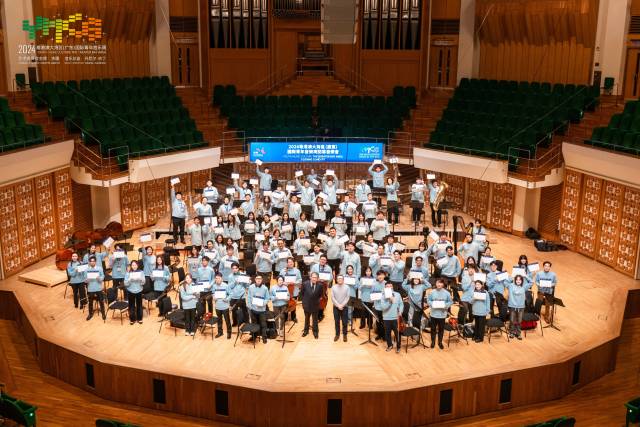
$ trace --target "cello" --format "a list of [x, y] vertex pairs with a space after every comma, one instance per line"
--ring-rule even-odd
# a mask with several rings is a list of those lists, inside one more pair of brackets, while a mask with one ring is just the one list
[[71, 236], [63, 249], [57, 249], [55, 263], [57, 268], [61, 270], [65, 270], [73, 252], [78, 252], [86, 250], [93, 244], [101, 244], [106, 238], [110, 237], [114, 239], [120, 238], [124, 233], [122, 225], [116, 221], [112, 221], [104, 228], [82, 231], [75, 231]]

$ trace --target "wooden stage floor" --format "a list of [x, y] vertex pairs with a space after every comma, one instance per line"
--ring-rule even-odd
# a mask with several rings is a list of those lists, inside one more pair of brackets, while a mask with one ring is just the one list
[[[366, 337], [366, 330], [357, 330], [358, 336], [350, 334], [348, 343], [333, 341], [334, 332], [332, 311], [328, 305], [325, 320], [320, 323], [320, 338], [316, 341], [311, 335], [301, 338], [302, 322], [294, 326], [288, 337], [294, 341], [282, 348], [280, 343], [271, 340], [266, 344], [239, 343], [234, 349], [232, 340], [198, 335], [193, 339], [180, 333], [176, 336], [168, 325], [158, 334], [157, 309], [152, 307], [151, 318], [145, 315], [144, 324], [131, 326], [126, 321], [122, 326], [118, 317], [103, 323], [99, 316], [87, 322], [83, 313], [73, 307], [69, 292], [64, 299], [65, 286], [48, 288], [22, 282], [15, 276], [0, 282], [0, 290], [13, 291], [37, 335], [43, 339], [100, 362], [271, 392], [354, 392], [399, 391], [559, 363], [603, 344], [619, 336], [625, 306], [627, 290], [640, 288], [640, 283], [584, 256], [569, 251], [538, 253], [530, 240], [503, 233], [492, 231], [494, 255], [509, 265], [515, 263], [519, 254], [528, 254], [530, 262], [550, 260], [559, 278], [557, 294], [567, 306], [557, 310], [556, 323], [562, 332], [547, 328], [542, 337], [538, 328], [521, 341], [507, 342], [506, 337], [495, 335], [490, 344], [486, 341], [482, 344], [451, 341], [451, 347], [444, 350], [415, 348], [400, 354], [384, 351], [385, 346], [359, 345]], [[35, 269], [54, 262], [50, 258], [29, 268]], [[303, 319], [302, 308], [298, 305], [298, 319]]]

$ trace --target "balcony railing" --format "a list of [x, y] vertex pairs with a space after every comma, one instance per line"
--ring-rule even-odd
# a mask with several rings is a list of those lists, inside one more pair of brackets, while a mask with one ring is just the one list
[[321, 0], [274, 0], [274, 14], [276, 18], [299, 18], [320, 19]]

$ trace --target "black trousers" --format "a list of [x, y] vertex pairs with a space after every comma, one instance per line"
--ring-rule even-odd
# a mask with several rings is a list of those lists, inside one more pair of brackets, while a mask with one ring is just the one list
[[246, 304], [246, 300], [243, 298], [241, 299], [230, 299], [230, 307], [235, 307], [232, 313], [232, 319], [233, 323], [232, 326], [237, 325], [237, 310], [241, 310], [243, 314], [243, 319], [248, 320], [248, 312]]
[[460, 302], [459, 289], [456, 278], [455, 277], [441, 276], [441, 277], [445, 282], [445, 283], [450, 290], [452, 294], [452, 297], [454, 302]]
[[196, 310], [197, 309], [194, 308], [190, 309], [184, 309], [185, 319], [185, 328], [186, 332], [190, 333], [195, 332], [195, 320]]
[[[434, 208], [434, 204], [430, 202], [431, 213], [432, 223], [435, 227], [437, 225], [439, 228], [442, 224], [442, 213], [441, 209], [435, 210]], [[437, 220], [436, 222], [436, 218], [437, 216]]]
[[382, 311], [378, 310], [373, 311], [375, 312], [376, 316], [378, 319], [376, 326], [376, 333], [378, 337], [384, 337], [385, 335], [385, 328], [383, 320]]
[[468, 320], [469, 322], [473, 322], [475, 316], [473, 316], [472, 311], [472, 304], [469, 302], [467, 302], [461, 301], [461, 303], [459, 303], [467, 309]]
[[89, 314], [91, 317], [93, 314], [94, 309], [93, 306], [93, 301], [96, 300], [99, 302], [100, 310], [102, 315], [104, 316], [106, 315], [105, 310], [104, 299], [104, 295], [102, 291], [97, 291], [99, 292], [88, 292]]
[[394, 332], [395, 336], [396, 348], [400, 348], [401, 343], [400, 336], [398, 329], [398, 323], [397, 319], [395, 320], [384, 320], [385, 339], [388, 347], [393, 347], [393, 343], [391, 333]]
[[283, 212], [284, 212], [284, 208], [279, 208], [273, 207], [272, 210], [273, 213], [278, 215], [281, 216], [282, 216]]
[[83, 283], [70, 283], [73, 291], [73, 295], [74, 305], [77, 309], [80, 306], [82, 309], [87, 302], [86, 285]]
[[423, 209], [414, 207], [413, 209], [412, 207], [412, 222], [419, 222], [421, 217], [422, 211], [422, 210]]
[[433, 345], [435, 343], [436, 333], [438, 337], [438, 344], [442, 344], [444, 334], [445, 318], [437, 318], [431, 317], [431, 341]]
[[180, 241], [184, 242], [185, 241], [184, 237], [185, 231], [185, 218], [181, 218], [173, 217], [172, 215], [171, 220], [172, 218], [173, 238], [176, 243], [178, 242], [178, 236], [180, 237]]
[[[369, 327], [373, 327], [372, 318], [372, 317], [370, 313], [364, 309], [364, 317], [361, 318], [360, 323], [360, 328], [364, 328], [365, 324], [366, 321], [366, 323]], [[363, 302], [363, 304], [367, 306], [370, 310], [374, 311], [373, 304], [374, 303], [368, 302]]]
[[346, 306], [341, 310], [334, 306], [333, 309], [333, 313], [335, 324], [335, 335], [339, 337], [341, 329], [340, 326], [342, 323], [342, 334], [346, 336], [348, 332], [348, 326], [347, 328], [348, 320], [348, 307]]
[[475, 323], [474, 328], [474, 339], [476, 340], [483, 341], [486, 321], [486, 316], [474, 316]]
[[332, 269], [332, 271], [336, 274], [336, 278], [340, 271], [341, 259], [328, 259], [327, 262]]
[[260, 324], [262, 338], [266, 338], [267, 336], [267, 331], [266, 312], [259, 312], [252, 310], [251, 313], [252, 323]]
[[128, 293], [128, 297], [129, 313], [130, 322], [141, 321], [143, 317], [142, 293], [141, 292], [137, 293]]
[[231, 334], [231, 324], [230, 320], [229, 309], [224, 310], [220, 310], [216, 309], [216, 310], [218, 333], [220, 335], [222, 334], [223, 322], [223, 318], [226, 325], [226, 331], [228, 336], [232, 335]]
[[310, 319], [311, 321], [311, 327], [314, 335], [318, 335], [319, 331], [318, 324], [318, 311], [308, 312], [310, 311], [304, 310], [305, 321], [304, 322], [304, 327], [303, 332], [304, 332], [308, 333], [310, 325]]
[[387, 201], [387, 221], [391, 224], [393, 223], [398, 224], [399, 220], [399, 211], [398, 202], [394, 201]]

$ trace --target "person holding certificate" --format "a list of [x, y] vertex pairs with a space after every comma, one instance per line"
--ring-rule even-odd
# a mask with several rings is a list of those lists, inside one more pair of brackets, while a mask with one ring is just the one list
[[212, 182], [211, 180], [207, 180], [206, 185], [203, 189], [203, 197], [207, 198], [208, 203], [212, 204], [214, 205], [218, 203], [218, 199], [219, 195], [217, 188], [213, 186]]
[[300, 219], [300, 215], [302, 212], [302, 207], [298, 200], [298, 196], [292, 194], [288, 200], [287, 198], [287, 211], [289, 216], [293, 221], [294, 223]]
[[[309, 280], [303, 283], [300, 293], [305, 317], [304, 327], [302, 337], [306, 337], [308, 335], [310, 326], [311, 326], [314, 337], [318, 339], [319, 332], [318, 323], [318, 316], [320, 301], [320, 299], [324, 292], [323, 286], [319, 282], [319, 274], [316, 272], [311, 272]], [[310, 319], [313, 324], [310, 325]]]
[[428, 297], [427, 300], [431, 313], [431, 348], [435, 347], [436, 339], [436, 335], [438, 339], [438, 345], [440, 349], [444, 349], [443, 342], [445, 321], [448, 315], [448, 311], [453, 303], [449, 292], [444, 289], [445, 283], [441, 278], [436, 280], [436, 289], [431, 292]]
[[227, 339], [230, 339], [232, 333], [229, 312], [229, 303], [231, 299], [229, 292], [229, 287], [227, 283], [223, 282], [223, 277], [221, 273], [216, 273], [215, 281], [212, 287], [212, 297], [215, 302], [215, 308], [216, 312], [218, 333], [217, 333], [216, 338], [223, 336], [223, 319], [226, 326]]
[[425, 198], [424, 194], [426, 190], [423, 180], [418, 176], [415, 183], [410, 187], [411, 195], [412, 217], [412, 222], [419, 226], [425, 202]]
[[400, 187], [396, 175], [393, 179], [391, 178], [387, 178], [387, 183], [385, 187], [387, 195], [387, 219], [388, 223], [392, 223], [396, 225], [399, 223], [398, 191]]
[[405, 262], [401, 257], [401, 252], [397, 250], [393, 252], [392, 266], [390, 266], [389, 273], [389, 280], [393, 286], [394, 292], [400, 293], [403, 297], [406, 296], [405, 290], [401, 287], [404, 280], [404, 276]]
[[201, 221], [200, 217], [195, 217], [190, 225], [187, 226], [187, 233], [189, 234], [190, 238], [191, 245], [201, 249], [203, 242], [203, 228], [201, 225]]
[[365, 219], [363, 213], [357, 213], [357, 217], [352, 225], [352, 230], [357, 242], [359, 243], [367, 238], [370, 233], [370, 228], [368, 223]]
[[68, 263], [66, 271], [69, 278], [69, 283], [72, 288], [74, 304], [75, 308], [84, 309], [87, 299], [85, 281], [85, 272], [88, 268], [88, 265], [80, 263], [77, 251], [72, 253], [71, 261]]
[[313, 206], [313, 220], [318, 224], [314, 231], [317, 233], [321, 231], [323, 233], [326, 225], [327, 213], [330, 209], [329, 203], [322, 198], [323, 197], [318, 196]]
[[[475, 240], [473, 236], [469, 232], [465, 236], [465, 240], [458, 250], [463, 259], [472, 258], [476, 264], [479, 260], [477, 255], [482, 252], [486, 249], [487, 244], [486, 240]], [[477, 235], [476, 238], [482, 235]]]
[[[279, 273], [279, 275], [283, 276], [285, 284], [287, 287], [293, 283], [293, 299], [297, 300], [300, 292], [300, 288], [302, 284], [302, 277], [301, 273], [299, 269], [295, 267], [294, 262], [295, 262], [293, 257], [287, 258], [287, 263], [286, 267], [282, 269]], [[295, 309], [291, 313], [291, 320], [297, 323], [297, 318]]]
[[458, 292], [457, 279], [461, 272], [460, 262], [457, 256], [454, 255], [453, 247], [448, 246], [446, 251], [447, 253], [445, 257], [437, 260], [437, 264], [440, 268], [440, 275], [449, 286], [453, 295], [453, 300], [459, 303], [460, 299]]
[[482, 281], [476, 280], [472, 288], [473, 292], [471, 298], [472, 303], [471, 307], [474, 320], [474, 342], [478, 343], [483, 342], [486, 322], [486, 317], [490, 312], [490, 305], [488, 292], [484, 289], [484, 285]]
[[286, 195], [284, 192], [281, 184], [278, 184], [275, 191], [271, 192], [271, 198], [273, 202], [273, 213], [279, 216], [283, 215]]
[[331, 228], [335, 228], [337, 236], [341, 237], [347, 234], [348, 227], [346, 218], [342, 214], [342, 209], [336, 209], [334, 217], [330, 220], [330, 224]]
[[386, 272], [381, 270], [376, 273], [376, 280], [373, 285], [371, 292], [370, 297], [373, 302], [374, 309], [378, 320], [376, 330], [376, 340], [382, 340], [385, 336], [385, 332], [382, 309], [382, 302], [385, 286], [386, 288]]
[[138, 261], [134, 260], [130, 263], [129, 269], [126, 273], [124, 280], [124, 286], [127, 292], [128, 300], [130, 326], [137, 322], [142, 325], [143, 314], [142, 297], [143, 288], [145, 281], [144, 271], [140, 268]]
[[348, 306], [350, 289], [344, 282], [344, 276], [338, 275], [336, 280], [336, 284], [333, 285], [331, 289], [331, 298], [333, 306], [333, 313], [335, 325], [335, 331], [334, 342], [338, 340], [341, 332], [340, 323], [342, 326], [343, 341], [347, 343], [347, 336], [348, 330], [347, 326], [348, 322]]
[[344, 241], [349, 239], [347, 237], [343, 238], [337, 236], [337, 230], [332, 226], [329, 231], [329, 236], [324, 240], [323, 248], [327, 256], [328, 263], [331, 268], [331, 270], [336, 272], [340, 271], [340, 266], [342, 255], [345, 249], [344, 245]]
[[326, 200], [329, 204], [333, 205], [337, 205], [337, 190], [339, 185], [336, 178], [330, 175], [329, 176], [325, 175], [322, 179], [322, 184], [323, 192], [328, 196]]
[[282, 329], [284, 326], [284, 321], [286, 318], [286, 311], [290, 297], [288, 287], [284, 280], [284, 276], [280, 275], [277, 279], [277, 284], [270, 289], [273, 310], [275, 317], [277, 331], [279, 336], [282, 336]]
[[346, 271], [343, 276], [344, 280], [344, 284], [349, 288], [349, 295], [350, 303], [348, 306], [348, 320], [353, 330], [353, 313], [354, 309], [353, 304], [357, 296], [357, 292], [359, 287], [359, 275], [356, 275], [353, 265], [347, 265]]
[[[414, 311], [411, 317], [411, 325], [416, 329], [420, 330], [422, 320], [424, 305], [423, 303], [426, 290], [426, 286], [423, 280], [417, 277], [409, 277], [406, 282], [402, 285], [404, 290], [408, 295], [408, 304], [404, 306], [403, 316], [407, 321], [409, 318], [410, 310]], [[417, 335], [417, 343], [420, 343], [421, 336]]]
[[145, 276], [145, 288], [143, 291], [144, 293], [149, 292], [153, 290], [153, 281], [151, 276], [156, 262], [156, 256], [151, 246], [145, 246], [145, 254], [142, 259], [142, 263], [143, 269]]
[[[114, 244], [114, 250], [109, 257], [109, 264], [111, 267], [111, 275], [114, 288], [118, 288], [123, 289], [124, 279], [129, 261], [128, 260], [127, 255], [120, 244]], [[125, 293], [126, 295], [126, 288]]]
[[291, 252], [285, 245], [285, 241], [282, 239], [278, 239], [276, 248], [273, 252], [273, 257], [275, 261], [275, 272], [279, 273], [282, 270], [287, 266], [288, 260], [290, 258], [293, 256]]
[[199, 220], [201, 225], [204, 223], [204, 217], [211, 217], [213, 214], [212, 208], [208, 201], [208, 197], [202, 197], [199, 204], [194, 204], [194, 209]]
[[311, 245], [310, 239], [305, 236], [307, 236], [304, 230], [300, 230], [298, 234], [298, 238], [293, 242], [293, 252], [298, 256], [304, 256], [308, 255]]
[[93, 255], [96, 259], [96, 266], [102, 269], [102, 265], [103, 261], [107, 258], [108, 254], [106, 251], [98, 252], [95, 244], [92, 244], [90, 247], [88, 252], [84, 255], [82, 263], [88, 265], [89, 263], [89, 258]]
[[239, 260], [234, 254], [234, 248], [228, 246], [225, 256], [222, 257], [220, 261], [218, 270], [222, 276], [224, 281], [228, 281], [229, 277], [232, 273], [232, 268], [234, 264], [239, 265]]
[[[253, 193], [249, 187], [247, 181], [243, 181], [241, 185], [239, 185], [239, 178], [233, 178], [233, 185], [236, 191], [238, 192], [239, 200], [247, 200], [247, 195], [251, 201], [255, 198]], [[245, 211], [246, 216], [247, 211]]]
[[556, 273], [551, 271], [551, 267], [552, 265], [550, 261], [543, 261], [543, 271], [537, 271], [535, 278], [535, 282], [538, 288], [537, 298], [544, 301], [545, 308], [543, 316], [546, 322], [550, 323], [550, 317], [549, 317], [551, 305], [553, 301], [557, 279]]
[[347, 267], [350, 266], [353, 268], [355, 277], [360, 277], [361, 273], [361, 264], [360, 255], [355, 252], [355, 244], [350, 241], [346, 243], [346, 250], [342, 251], [341, 257], [340, 268], [340, 274], [345, 275], [347, 272]]
[[255, 278], [255, 283], [250, 286], [248, 292], [247, 303], [250, 310], [251, 322], [260, 325], [263, 344], [267, 342], [267, 335], [266, 312], [267, 304], [270, 299], [269, 289], [262, 284], [262, 277], [258, 275]]
[[249, 214], [253, 214], [254, 216], [253, 220], [255, 221], [255, 206], [254, 199], [252, 199], [251, 194], [245, 194], [244, 199], [245, 200], [241, 203], [240, 208], [241, 209], [244, 216], [247, 217]]
[[486, 284], [491, 298], [490, 305], [492, 314], [494, 305], [495, 304], [500, 308], [505, 303], [504, 293], [506, 285], [510, 279], [507, 272], [502, 272], [498, 267], [498, 263], [502, 261], [491, 261], [490, 266], [491, 272], [488, 273], [486, 277]]
[[185, 233], [185, 224], [188, 214], [186, 205], [182, 197], [182, 192], [175, 192], [175, 185], [172, 181], [171, 188], [171, 217], [173, 232], [173, 239], [176, 244], [178, 241], [179, 236], [181, 241], [184, 245], [185, 241], [184, 235]]
[[196, 305], [199, 298], [199, 294], [193, 290], [193, 280], [190, 274], [186, 274], [185, 279], [180, 287], [179, 292], [182, 303], [182, 307], [185, 317], [185, 336], [195, 336], [195, 327]]
[[165, 293], [170, 281], [171, 275], [168, 267], [164, 265], [164, 261], [162, 256], [157, 256], [155, 261], [155, 265], [151, 273], [151, 278], [153, 282], [153, 290], [155, 298], [159, 298], [161, 294]]
[[293, 236], [294, 224], [290, 218], [289, 213], [282, 213], [282, 219], [280, 223], [281, 237], [286, 241], [287, 245], [291, 245], [293, 241]]
[[[476, 273], [476, 268], [472, 266], [468, 266], [462, 271], [460, 286], [463, 293], [460, 300], [460, 304], [466, 308], [468, 313], [469, 321], [473, 321], [472, 307], [473, 301], [473, 296], [475, 288], [474, 281], [474, 277]], [[486, 303], [489, 304], [490, 297]], [[484, 289], [484, 283], [483, 286]]]
[[361, 210], [365, 217], [365, 219], [371, 227], [371, 224], [374, 220], [378, 211], [378, 206], [375, 200], [373, 200], [373, 194], [369, 193], [366, 200], [361, 204]]
[[359, 185], [358, 184], [355, 190], [355, 195], [356, 201], [360, 204], [365, 203], [368, 199], [368, 195], [371, 194], [371, 189], [366, 180], [362, 179]]
[[261, 285], [264, 282], [267, 288], [270, 286], [272, 275], [272, 271], [274, 262], [274, 258], [273, 254], [269, 251], [269, 243], [265, 240], [262, 244], [262, 250], [257, 250], [254, 258], [254, 262], [258, 275], [262, 277]]
[[258, 163], [256, 167], [257, 174], [259, 178], [259, 188], [261, 192], [271, 191], [272, 180], [272, 176], [270, 173], [270, 169], [267, 167], [264, 168], [264, 171], [260, 171]]
[[230, 304], [232, 308], [232, 326], [237, 326], [237, 311], [241, 309], [244, 319], [248, 319], [248, 313], [246, 303], [246, 292], [250, 285], [251, 281], [250, 277], [239, 271], [239, 265], [235, 262], [232, 266], [232, 272], [228, 279], [228, 290], [230, 297]]
[[302, 211], [308, 216], [312, 213], [312, 205], [314, 204], [315, 196], [315, 192], [311, 185], [310, 181], [305, 180], [304, 185], [301, 184], [297, 176], [295, 180], [297, 189], [300, 193], [301, 203], [302, 207]]
[[368, 171], [372, 179], [373, 188], [379, 190], [384, 189], [384, 177], [387, 171], [388, 171], [388, 167], [383, 163], [379, 163], [375, 162], [369, 166]]
[[89, 321], [93, 317], [94, 307], [93, 301], [98, 300], [103, 320], [107, 319], [106, 318], [103, 287], [104, 273], [102, 269], [97, 266], [95, 256], [91, 256], [89, 259], [89, 265], [85, 273], [85, 280], [87, 284], [88, 296], [89, 314], [86, 320]]
[[516, 337], [518, 340], [522, 340], [521, 333], [521, 324], [524, 311], [526, 296], [526, 291], [530, 289], [533, 283], [531, 281], [527, 281], [520, 275], [516, 275], [514, 279], [507, 282], [508, 296], [508, 305], [510, 313], [510, 338]]
[[[323, 254], [320, 256], [319, 263], [315, 264], [311, 267], [310, 272], [312, 273], [314, 272], [318, 274], [318, 280], [321, 284], [323, 288], [326, 296], [327, 289], [331, 286], [333, 279], [333, 272], [332, 268], [328, 265], [328, 261], [327, 256]], [[320, 307], [318, 314], [318, 318], [321, 322], [324, 317], [324, 309]]]
[[[436, 211], [435, 207], [435, 203], [438, 193], [440, 189], [439, 182], [436, 180], [428, 181], [429, 197], [431, 211], [432, 225], [435, 227], [441, 227], [442, 223], [442, 211], [439, 207]], [[435, 220], [437, 215], [437, 221]]]
[[370, 227], [374, 239], [378, 244], [383, 245], [385, 240], [389, 234], [390, 230], [389, 225], [387, 221], [384, 217], [384, 213], [379, 210], [376, 214], [376, 218], [371, 222]]
[[393, 284], [388, 281], [385, 285], [383, 297], [381, 301], [381, 306], [384, 325], [385, 336], [387, 344], [387, 352], [393, 350], [393, 342], [391, 336], [392, 330], [395, 335], [396, 349], [396, 353], [400, 353], [401, 337], [398, 328], [399, 317], [402, 316], [404, 309], [404, 304], [402, 298], [399, 293], [393, 290]]

